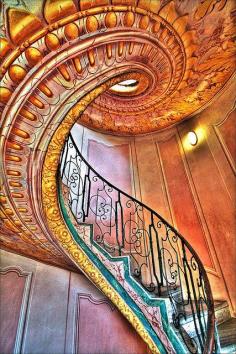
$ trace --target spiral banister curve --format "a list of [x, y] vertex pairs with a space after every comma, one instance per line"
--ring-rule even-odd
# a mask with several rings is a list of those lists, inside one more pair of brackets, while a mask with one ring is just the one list
[[[122, 191], [103, 178], [86, 160], [81, 154], [71, 133], [68, 137], [62, 153], [59, 169], [63, 198], [73, 215], [78, 225], [93, 225], [93, 235], [89, 242], [92, 250], [96, 248], [96, 252], [103, 252], [104, 259], [108, 256], [115, 260], [128, 257], [131, 276], [151, 298], [162, 298], [169, 299], [171, 309], [169, 319], [170, 325], [177, 330], [190, 353], [210, 353], [217, 352], [215, 337], [215, 327], [214, 304], [210, 286], [205, 269], [199, 257], [187, 240], [155, 211], [141, 202]], [[124, 281], [123, 276], [118, 276], [120, 282]]]
[[[19, 2], [4, 1], [0, 43], [1, 49], [1, 93], [0, 98], [1, 124], [1, 150], [0, 173], [3, 181], [0, 196], [1, 221], [0, 229], [2, 245], [8, 250], [65, 268], [71, 267], [70, 259], [113, 301], [154, 353], [157, 346], [153, 336], [149, 335], [154, 328], [157, 337], [164, 333], [174, 335], [171, 325], [166, 327], [162, 304], [168, 299], [171, 304], [173, 317], [169, 321], [178, 329], [187, 344], [188, 352], [213, 352], [214, 324], [213, 301], [206, 273], [197, 255], [185, 239], [154, 211], [104, 180], [82, 157], [69, 136], [62, 157], [61, 164], [63, 201], [68, 205], [81, 227], [87, 223], [93, 226], [93, 237], [81, 234], [91, 250], [109, 270], [117, 268], [117, 281], [122, 285], [125, 296], [129, 293], [132, 304], [125, 301], [111, 284], [72, 238], [65, 221], [61, 216], [58, 199], [56, 174], [59, 155], [68, 132], [77, 120], [91, 128], [117, 134], [134, 135], [159, 131], [192, 116], [201, 111], [217, 98], [235, 72], [234, 48], [235, 3], [231, 1], [107, 0], [68, 0], [47, 0], [36, 2], [41, 6], [33, 7]], [[109, 92], [112, 86], [125, 79], [134, 79], [138, 81], [137, 89], [129, 101]], [[162, 341], [168, 353], [185, 351], [171, 348], [163, 336]], [[68, 144], [72, 144], [69, 155], [70, 162], [64, 167]], [[124, 124], [115, 124], [117, 115], [123, 119]], [[145, 318], [141, 321], [138, 314], [142, 312]], [[130, 124], [124, 123], [128, 115]]]

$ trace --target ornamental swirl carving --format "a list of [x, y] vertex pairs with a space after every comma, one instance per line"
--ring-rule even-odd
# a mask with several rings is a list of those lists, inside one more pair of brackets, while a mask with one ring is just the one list
[[[44, 5], [43, 14], [45, 23], [35, 15], [20, 9], [6, 9], [6, 23], [2, 24], [6, 37], [1, 39], [3, 64], [2, 71], [4, 78], [2, 89], [2, 102], [7, 104], [17, 83], [23, 80], [28, 70], [27, 63], [16, 61], [20, 53], [24, 53], [30, 66], [35, 65], [40, 58], [52, 52], [59, 51], [66, 45], [72, 46], [86, 36], [91, 37], [86, 59], [95, 72], [100, 69], [99, 56], [103, 56], [107, 66], [117, 66], [126, 61], [131, 69], [134, 62], [140, 66], [139, 81], [139, 94], [129, 95], [129, 103], [128, 107], [125, 98], [110, 92], [100, 96], [81, 118], [85, 125], [102, 130], [124, 134], [135, 134], [151, 132], [165, 128], [194, 114], [205, 107], [215, 97], [235, 71], [235, 45], [232, 37], [235, 32], [235, 13], [234, 2], [220, 0], [188, 2], [164, 1], [127, 1], [120, 4], [116, 1], [109, 6], [106, 2], [80, 1], [78, 9], [72, 1], [64, 2], [47, 0]], [[58, 66], [58, 70], [65, 81], [70, 82], [71, 76], [67, 65], [63, 64]], [[73, 68], [81, 74], [83, 65], [81, 58], [73, 57]], [[102, 48], [98, 49], [91, 38], [103, 37]], [[42, 83], [39, 88], [48, 98], [52, 91]], [[34, 97], [33, 101], [39, 109], [44, 104]], [[148, 79], [148, 87], [142, 84]]]
[[[134, 79], [138, 81], [137, 89], [132, 97], [122, 97], [111, 92], [107, 85], [105, 90], [97, 88], [95, 97], [90, 96], [80, 103], [83, 123], [94, 128], [120, 134], [132, 134], [145, 133], [165, 128], [190, 116], [202, 109], [219, 93], [235, 71], [235, 45], [233, 41], [235, 30], [235, 4], [232, 0], [178, 1], [113, 0], [109, 1], [80, 0], [76, 2], [69, 0], [46, 0], [42, 4], [38, 0], [34, 12], [26, 5], [11, 9], [10, 2], [4, 1], [1, 22], [0, 53], [1, 67], [0, 105], [1, 119], [1, 161], [0, 165], [1, 183], [0, 197], [1, 219], [1, 246], [47, 262], [70, 268], [73, 264], [58, 245], [63, 241], [65, 249], [70, 250], [71, 240], [65, 231], [61, 232], [55, 227], [61, 218], [58, 211], [47, 207], [50, 226], [46, 223], [42, 207], [41, 184], [41, 170], [46, 152], [51, 153], [50, 164], [55, 164], [58, 160], [49, 143], [54, 132], [59, 128], [53, 148], [60, 150], [65, 133], [63, 129], [59, 129], [66, 115], [67, 119], [65, 126], [68, 132], [75, 117], [67, 114], [88, 92], [111, 78], [117, 78], [114, 84], [123, 79]], [[53, 181], [53, 172], [48, 164], [48, 194], [44, 194], [44, 205], [49, 206], [56, 187]], [[73, 249], [75, 257], [82, 257], [77, 249]]]
[[[79, 115], [83, 112], [87, 105], [91, 103], [97, 95], [104, 91], [110, 86], [118, 80], [116, 79], [104, 84], [100, 89], [96, 89], [85, 97], [77, 105], [65, 118], [54, 134], [50, 142], [45, 158], [42, 175], [42, 199], [46, 220], [53, 236], [57, 239], [64, 250], [70, 257], [99, 289], [111, 300], [134, 327], [148, 345], [153, 353], [160, 353], [149, 334], [140, 322], [131, 309], [109, 283], [86, 255], [78, 244], [74, 240], [68, 229], [64, 220], [61, 214], [60, 207], [58, 202], [57, 187], [57, 174], [61, 151], [62, 147], [69, 132]], [[70, 182], [73, 189], [73, 178]]]

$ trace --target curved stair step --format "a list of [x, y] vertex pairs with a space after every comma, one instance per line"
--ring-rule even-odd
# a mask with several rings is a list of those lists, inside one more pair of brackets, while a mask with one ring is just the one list
[[218, 330], [219, 338], [221, 346], [221, 354], [225, 353], [230, 354], [236, 353], [236, 318], [231, 318], [226, 321], [218, 325]]

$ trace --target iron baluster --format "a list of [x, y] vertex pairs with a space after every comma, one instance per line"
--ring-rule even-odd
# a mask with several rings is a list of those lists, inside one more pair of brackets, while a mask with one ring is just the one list
[[183, 261], [185, 272], [184, 272], [186, 283], [187, 290], [189, 299], [190, 300], [189, 302], [190, 304], [193, 317], [193, 318], [196, 334], [202, 351], [204, 349], [202, 341], [197, 324], [196, 315], [195, 315], [193, 303], [191, 295], [189, 282], [188, 277], [187, 267], [189, 271], [187, 256], [186, 258], [186, 252], [184, 244], [182, 240], [183, 257]]
[[[95, 247], [97, 243], [107, 252], [114, 256], [129, 256], [131, 272], [143, 287], [150, 292], [157, 290], [158, 296], [169, 297], [173, 311], [173, 325], [178, 329], [186, 344], [190, 353], [211, 353], [218, 350], [214, 345], [214, 307], [209, 282], [204, 268], [197, 254], [183, 236], [164, 220], [160, 215], [150, 208], [124, 192], [107, 181], [92, 168], [80, 153], [71, 134], [69, 135], [61, 155], [60, 168], [61, 181], [64, 188], [64, 196], [67, 200], [72, 212], [78, 221], [94, 225], [94, 239], [90, 241]], [[188, 325], [189, 317], [194, 325], [189, 329]]]

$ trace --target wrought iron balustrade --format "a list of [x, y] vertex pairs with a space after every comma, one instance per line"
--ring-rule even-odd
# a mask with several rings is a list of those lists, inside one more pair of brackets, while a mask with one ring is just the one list
[[80, 153], [73, 138], [70, 134], [64, 147], [60, 165], [60, 176], [68, 204], [78, 223], [92, 224], [94, 228], [94, 237], [93, 242], [97, 244], [113, 257], [126, 256], [130, 257], [130, 266], [133, 277], [154, 297], [168, 297], [172, 307], [172, 316], [173, 324], [179, 331], [190, 353], [214, 353], [214, 308], [212, 294], [206, 272], [197, 254], [188, 242], [167, 222], [155, 211], [119, 189], [107, 181], [93, 169]]

